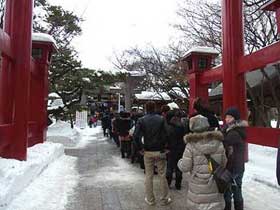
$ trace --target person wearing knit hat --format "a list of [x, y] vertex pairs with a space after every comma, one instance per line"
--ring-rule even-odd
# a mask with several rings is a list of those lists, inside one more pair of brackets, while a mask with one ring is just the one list
[[225, 210], [231, 210], [232, 206], [231, 202], [233, 197], [234, 203], [234, 210], [244, 210], [244, 204], [242, 193], [242, 182], [243, 176], [245, 169], [244, 165], [245, 165], [244, 155], [245, 147], [245, 143], [246, 133], [245, 128], [249, 124], [245, 121], [241, 120], [239, 110], [235, 107], [230, 107], [224, 112], [225, 120], [226, 125], [223, 130], [224, 136], [224, 144], [226, 151], [226, 153], [228, 160], [226, 168], [231, 172], [235, 181], [231, 188], [225, 192], [224, 196], [226, 205]]
[[189, 125], [189, 127], [192, 132], [203, 132], [208, 130], [210, 126], [209, 123], [208, 119], [205, 117], [201, 115], [197, 115], [195, 116], [190, 118]]
[[239, 110], [235, 107], [231, 107], [227, 109], [224, 115], [227, 116], [225, 115], [230, 115], [231, 116], [236, 120], [240, 120], [240, 114]]
[[185, 135], [184, 139], [187, 144], [184, 151], [183, 156], [178, 162], [178, 166], [181, 171], [190, 174], [189, 179], [188, 190], [186, 199], [187, 199], [187, 209], [204, 210], [224, 210], [225, 204], [223, 194], [219, 193], [216, 182], [213, 178], [212, 172], [209, 166], [208, 161], [204, 154], [209, 154], [213, 158], [221, 165], [225, 168], [227, 161], [225, 151], [223, 144], [223, 134], [219, 131], [214, 131], [210, 129], [209, 123], [207, 118], [201, 115], [196, 115], [190, 119], [190, 129], [193, 133]]

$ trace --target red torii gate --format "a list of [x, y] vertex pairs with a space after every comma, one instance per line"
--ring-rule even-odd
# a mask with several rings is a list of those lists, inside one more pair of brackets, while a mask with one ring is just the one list
[[[191, 114], [193, 111], [191, 106], [195, 98], [200, 97], [208, 100], [208, 85], [213, 82], [218, 81], [223, 81], [223, 110], [224, 110], [231, 106], [237, 107], [241, 112], [242, 119], [247, 119], [247, 103], [245, 79], [245, 73], [276, 63], [280, 61], [280, 42], [277, 42], [267, 47], [248, 55], [244, 55], [244, 47], [243, 4], [242, 0], [222, 0], [222, 36], [223, 40], [222, 53], [222, 65], [211, 69], [211, 61], [215, 55], [215, 53], [199, 52], [194, 51], [187, 54], [182, 60], [183, 62], [187, 62], [187, 69], [190, 86], [190, 110]], [[273, 147], [279, 147], [280, 143], [280, 129], [257, 127], [247, 127], [248, 138], [248, 142], [261, 145]], [[272, 0], [262, 8], [263, 10], [276, 11], [278, 30], [280, 34], [280, 0]], [[205, 66], [201, 68], [201, 63]]]
[[[46, 137], [47, 119], [46, 106], [47, 108], [48, 84], [48, 67], [50, 63], [51, 55], [55, 47], [51, 39], [43, 40], [37, 39], [32, 43], [33, 0], [6, 0], [5, 21], [4, 30], [0, 29], [0, 51], [2, 54], [2, 67], [0, 73], [0, 156], [6, 158], [14, 158], [20, 160], [26, 160], [27, 154], [27, 147], [44, 141]], [[34, 56], [31, 57], [33, 51]]]

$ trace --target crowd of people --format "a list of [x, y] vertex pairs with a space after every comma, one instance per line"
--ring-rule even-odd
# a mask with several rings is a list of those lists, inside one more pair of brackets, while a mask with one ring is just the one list
[[[183, 110], [177, 109], [172, 110], [166, 105], [161, 107], [161, 112], [156, 112], [154, 102], [148, 102], [145, 107], [146, 113], [139, 110], [134, 110], [130, 113], [125, 111], [118, 113], [113, 113], [105, 112], [101, 117], [101, 122], [104, 134], [112, 139], [120, 149], [120, 154], [122, 158], [129, 158], [132, 163], [138, 162], [144, 170], [145, 176], [145, 202], [149, 205], [155, 205], [156, 201], [153, 189], [153, 178], [155, 174], [158, 174], [160, 181], [160, 204], [167, 205], [172, 202], [169, 191], [173, 184], [172, 181], [175, 180], [175, 189], [180, 191], [182, 182], [182, 173], [186, 173], [190, 177], [188, 180], [188, 192], [186, 196], [188, 209], [193, 210], [232, 210], [232, 198], [235, 210], [243, 210], [242, 184], [242, 180], [245, 168], [244, 167], [245, 137], [246, 139], [245, 127], [249, 125], [246, 121], [241, 120], [239, 111], [236, 107], [231, 107], [224, 113], [225, 119], [224, 118], [225, 125], [220, 128], [218, 120], [214, 113], [202, 103], [201, 98], [194, 101], [193, 107], [196, 111], [193, 115], [189, 116]], [[213, 168], [207, 156], [213, 158], [220, 166], [229, 170], [232, 177], [232, 181], [224, 193], [219, 192], [217, 185], [213, 176]]]

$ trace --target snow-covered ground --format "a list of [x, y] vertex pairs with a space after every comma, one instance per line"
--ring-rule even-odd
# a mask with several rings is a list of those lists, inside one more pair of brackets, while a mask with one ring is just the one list
[[79, 179], [78, 173], [76, 170], [76, 162], [77, 158], [64, 155], [64, 147], [85, 147], [94, 134], [101, 131], [100, 127], [94, 128], [87, 128], [82, 130], [78, 128], [71, 129], [70, 123], [59, 121], [49, 127], [47, 135], [47, 142], [36, 145], [28, 149], [28, 154], [27, 161], [20, 161], [9, 159], [0, 158], [0, 210], [62, 210], [67, 202], [67, 198], [77, 184]]
[[6, 209], [8, 204], [20, 193], [34, 180], [52, 163], [61, 157], [64, 153], [64, 147], [60, 144], [56, 144], [48, 142], [42, 144], [38, 144], [28, 149], [27, 161], [20, 161], [12, 159], [6, 159], [0, 158], [0, 209]]
[[[68, 147], [86, 147], [90, 141], [96, 141], [95, 134], [101, 132], [101, 127], [81, 129], [76, 128], [72, 130], [68, 123], [62, 122], [58, 122], [49, 128], [48, 135], [48, 141], [43, 144], [37, 145], [29, 149], [28, 154], [28, 160], [24, 162], [14, 160], [0, 159], [0, 210], [64, 210], [67, 203], [67, 197], [72, 194], [79, 181], [79, 176], [76, 167], [77, 158], [64, 155], [62, 144], [52, 142], [59, 142]], [[280, 188], [277, 184], [275, 173], [277, 149], [253, 145], [249, 145], [249, 163], [246, 164], [246, 170], [244, 180], [244, 186], [250, 186], [250, 189], [245, 191], [245, 196], [252, 191], [260, 192], [264, 196], [252, 201], [247, 201], [257, 206], [258, 204], [258, 199], [265, 199], [269, 201], [272, 190], [280, 197]], [[274, 201], [278, 206], [278, 201]]]
[[249, 144], [249, 162], [247, 163], [246, 164], [245, 181], [248, 181], [253, 180], [261, 183], [270, 187], [278, 188], [280, 192], [280, 188], [278, 185], [276, 175], [276, 165], [277, 153], [277, 149], [275, 148], [266, 147], [252, 144]]

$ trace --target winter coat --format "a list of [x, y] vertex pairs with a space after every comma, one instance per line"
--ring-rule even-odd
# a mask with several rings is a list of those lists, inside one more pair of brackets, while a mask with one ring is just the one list
[[[134, 140], [138, 150], [139, 150], [143, 147], [145, 151], [162, 151], [165, 149], [167, 142], [167, 136], [165, 124], [165, 121], [163, 117], [157, 114], [153, 113], [148, 113], [148, 114], [138, 120], [133, 137]], [[144, 137], [144, 145], [142, 145], [141, 140], [142, 137]]]
[[119, 117], [121, 118], [117, 119], [116, 124], [117, 122], [117, 131], [120, 137], [121, 136], [127, 136], [129, 135], [129, 131], [132, 127], [133, 125], [132, 121], [129, 117], [127, 118]]
[[229, 170], [234, 174], [239, 174], [244, 172], [245, 168], [244, 154], [245, 148], [245, 142], [246, 134], [245, 127], [249, 125], [246, 121], [242, 121], [238, 120], [240, 121], [235, 121], [229, 125], [228, 125], [223, 129], [224, 137], [224, 145], [226, 150], [226, 154], [228, 159], [227, 168]]
[[109, 115], [105, 115], [103, 118], [102, 116], [101, 123], [103, 129], [111, 128], [111, 120]]
[[169, 149], [172, 156], [175, 156], [181, 158], [183, 154], [185, 147], [185, 143], [183, 139], [183, 138], [186, 133], [186, 129], [180, 121], [180, 118], [176, 119], [176, 117], [172, 117], [170, 121], [168, 121], [166, 126], [167, 130], [168, 140]]
[[185, 136], [185, 140], [187, 143], [182, 159], [179, 160], [178, 165], [179, 169], [183, 172], [189, 172], [190, 174], [189, 185], [187, 197], [187, 205], [188, 209], [193, 210], [224, 210], [224, 201], [223, 194], [219, 193], [216, 183], [208, 167], [208, 161], [204, 155], [205, 154], [209, 154], [220, 164], [225, 167], [227, 161], [223, 144], [223, 136], [221, 132], [217, 131], [208, 131], [210, 132], [195, 133], [189, 134]]

